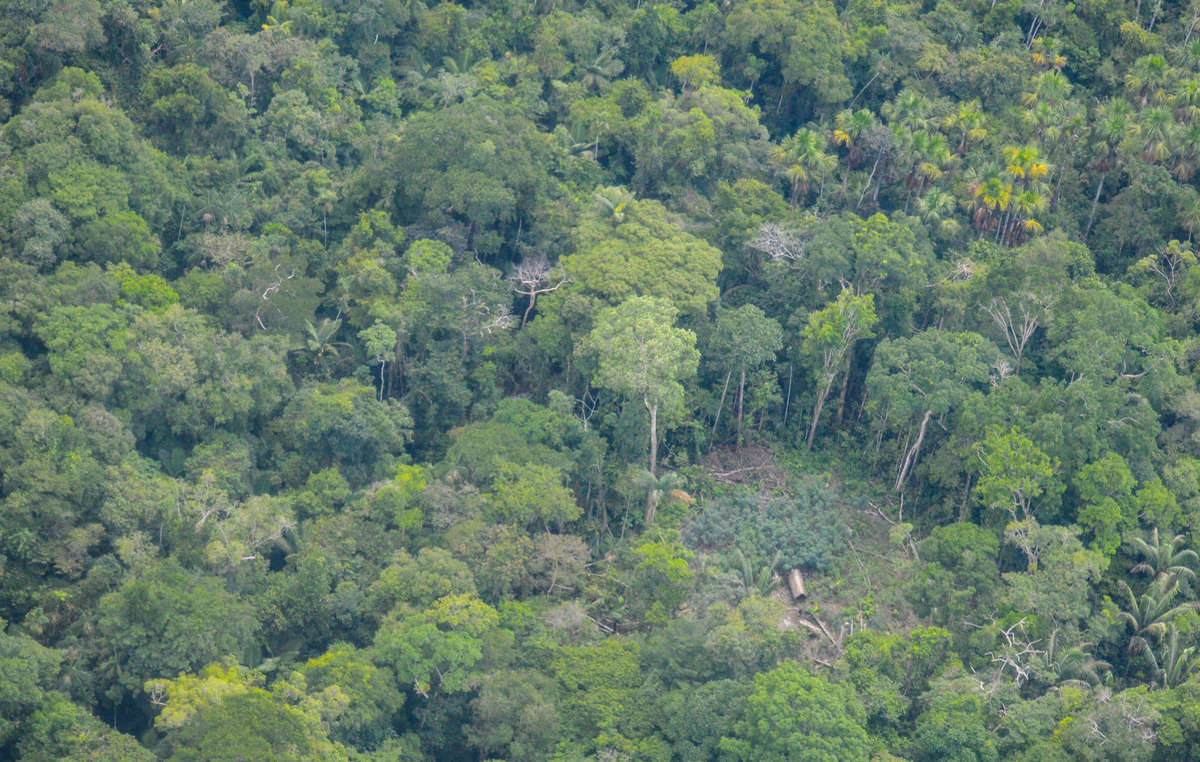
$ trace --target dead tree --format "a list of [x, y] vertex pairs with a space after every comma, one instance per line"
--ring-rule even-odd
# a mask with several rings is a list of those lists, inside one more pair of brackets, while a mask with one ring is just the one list
[[541, 254], [524, 258], [516, 265], [509, 279], [517, 293], [528, 298], [528, 304], [520, 325], [523, 329], [534, 308], [539, 295], [555, 291], [570, 281], [561, 271], [551, 266], [545, 257]]

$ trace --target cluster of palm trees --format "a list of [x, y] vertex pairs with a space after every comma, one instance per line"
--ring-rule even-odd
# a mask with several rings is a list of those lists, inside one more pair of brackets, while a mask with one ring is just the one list
[[1200, 558], [1195, 551], [1181, 547], [1184, 538], [1181, 534], [1165, 540], [1161, 539], [1156, 527], [1147, 538], [1135, 537], [1129, 542], [1140, 561], [1131, 568], [1132, 573], [1148, 577], [1149, 581], [1139, 595], [1123, 580], [1117, 583], [1125, 600], [1119, 616], [1131, 633], [1128, 643], [1130, 657], [1141, 657], [1158, 686], [1168, 688], [1179, 685], [1197, 665], [1198, 657], [1195, 646], [1180, 648], [1180, 632], [1174, 620], [1181, 614], [1200, 609], [1200, 601], [1193, 600], [1177, 601], [1181, 596], [1191, 592], [1190, 583], [1196, 577], [1192, 567]]
[[[899, 183], [905, 209], [951, 237], [960, 231], [953, 215], [959, 205], [968, 213], [978, 235], [1012, 246], [1042, 232], [1044, 217], [1058, 202], [1064, 179], [1073, 167], [1087, 167], [1095, 181], [1091, 211], [1082, 236], [1086, 241], [1105, 190], [1115, 187], [1114, 179], [1138, 162], [1163, 166], [1182, 182], [1200, 173], [1200, 76], [1184, 76], [1162, 56], [1148, 55], [1136, 61], [1125, 78], [1125, 94], [1095, 104], [1090, 110], [1072, 93], [1073, 86], [1062, 70], [1067, 61], [1049, 40], [1034, 39], [1032, 57], [1038, 69], [1022, 97], [1021, 129], [1007, 134], [993, 157], [967, 163], [967, 152], [1001, 133], [1000, 124], [975, 101], [959, 103], [950, 111], [914, 90], [905, 90], [879, 110], [883, 121], [867, 109], [848, 109], [837, 115], [831, 132], [804, 126], [772, 148], [771, 158], [788, 182], [793, 206], [807, 204], [814, 194], [818, 201], [840, 168], [841, 201], [861, 208], [868, 198], [877, 203], [880, 190], [889, 183]], [[1200, 233], [1200, 197], [1181, 213], [1180, 225], [1193, 234]], [[1084, 163], [1071, 155], [1081, 147], [1088, 153]], [[856, 181], [857, 198], [849, 189]], [[952, 187], [942, 180], [954, 178]]]

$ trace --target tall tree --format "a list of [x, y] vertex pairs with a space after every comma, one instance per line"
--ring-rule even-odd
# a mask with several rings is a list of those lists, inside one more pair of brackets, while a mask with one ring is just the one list
[[801, 351], [813, 366], [817, 384], [817, 391], [810, 428], [806, 440], [806, 448], [811, 450], [821, 413], [843, 364], [857, 341], [873, 336], [872, 329], [878, 319], [875, 313], [873, 294], [857, 295], [847, 287], [828, 306], [809, 315], [807, 325], [802, 332], [803, 341]]
[[[650, 416], [649, 467], [651, 475], [657, 475], [658, 435], [659, 412], [663, 410], [677, 411], [683, 400], [682, 381], [696, 375], [699, 359], [695, 333], [675, 326], [676, 309], [666, 300], [650, 297], [632, 297], [616, 307], [603, 309], [597, 316], [596, 328], [579, 343], [578, 352], [596, 359], [595, 381], [601, 386], [642, 401]], [[648, 497], [645, 519], [647, 525], [653, 521], [655, 509], [653, 501]]]
[[[736, 402], [737, 414], [737, 443], [739, 448], [743, 440], [743, 421], [744, 399], [747, 370], [772, 360], [782, 345], [782, 330], [777, 321], [767, 317], [756, 305], [745, 305], [736, 309], [727, 309], [719, 311], [713, 335], [710, 340], [710, 352], [727, 368], [730, 375], [736, 372], [739, 376]], [[722, 406], [725, 401], [722, 393]]]

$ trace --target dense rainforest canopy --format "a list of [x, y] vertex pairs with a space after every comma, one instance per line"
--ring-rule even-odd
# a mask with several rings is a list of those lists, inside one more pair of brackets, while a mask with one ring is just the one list
[[1200, 0], [597, 0], [0, 0], [0, 760], [894, 760], [1193, 760], [1200, 749]]

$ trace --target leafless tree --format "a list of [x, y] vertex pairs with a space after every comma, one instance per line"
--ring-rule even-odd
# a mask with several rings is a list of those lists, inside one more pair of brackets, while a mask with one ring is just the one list
[[1047, 294], [1036, 294], [1030, 291], [1011, 300], [1001, 297], [996, 297], [983, 306], [983, 310], [990, 316], [1002, 332], [1015, 361], [1015, 373], [1019, 374], [1023, 355], [1029, 340], [1048, 315], [1054, 304], [1054, 298]]
[[523, 258], [516, 266], [509, 279], [517, 293], [527, 297], [529, 302], [519, 327], [525, 326], [540, 294], [553, 292], [570, 281], [562, 271], [551, 266], [544, 255]]
[[766, 254], [775, 260], [788, 262], [794, 264], [803, 260], [806, 254], [807, 239], [803, 234], [775, 223], [768, 222], [762, 224], [757, 234], [747, 245], [752, 249]]

